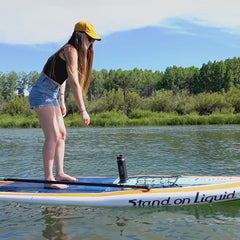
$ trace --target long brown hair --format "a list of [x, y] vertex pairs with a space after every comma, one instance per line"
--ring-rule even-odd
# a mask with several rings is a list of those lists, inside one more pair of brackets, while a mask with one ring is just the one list
[[86, 33], [84, 32], [74, 31], [72, 35], [67, 44], [69, 44], [73, 46], [77, 49], [78, 53], [78, 67], [79, 83], [82, 88], [83, 94], [86, 95], [90, 83], [92, 71], [92, 66], [94, 53], [93, 48], [93, 44], [90, 45], [88, 49], [87, 45], [88, 41], [88, 37]]
[[[88, 41], [88, 37], [86, 33], [84, 32], [74, 31], [67, 43], [48, 59], [48, 63], [50, 60], [50, 75], [54, 77], [54, 70], [56, 61], [56, 57], [58, 56], [65, 46], [69, 44], [73, 46], [77, 50], [78, 54], [78, 71], [79, 83], [82, 89], [83, 95], [86, 95], [90, 83], [92, 71], [92, 66], [94, 53], [93, 48], [93, 44], [91, 44], [88, 48], [87, 45]], [[45, 69], [45, 68], [47, 64], [44, 66], [43, 73]]]

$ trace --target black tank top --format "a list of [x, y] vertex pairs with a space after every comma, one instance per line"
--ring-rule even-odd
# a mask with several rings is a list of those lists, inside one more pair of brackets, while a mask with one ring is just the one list
[[48, 60], [44, 67], [43, 72], [49, 77], [53, 80], [61, 85], [67, 78], [68, 76], [66, 65], [66, 62], [58, 55], [57, 54], [55, 65], [53, 69], [51, 69], [52, 61], [53, 61], [53, 57], [51, 56]]

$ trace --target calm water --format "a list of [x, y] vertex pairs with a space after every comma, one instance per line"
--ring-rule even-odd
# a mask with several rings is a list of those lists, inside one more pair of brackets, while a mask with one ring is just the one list
[[[240, 175], [240, 126], [236, 125], [228, 126], [163, 127], [115, 128], [92, 128], [68, 129], [65, 160], [66, 172], [76, 176], [117, 176], [116, 156], [122, 153], [127, 161], [128, 174], [188, 174], [211, 175]], [[117, 240], [149, 240], [170, 239], [193, 240], [199, 239], [213, 240], [240, 239], [240, 202], [201, 206], [197, 206], [158, 208], [107, 208], [48, 206], [0, 202], [0, 239], [22, 240], [51, 239], [81, 239], [86, 240], [91, 239], [106, 240], [110, 239]], [[44, 138], [41, 129], [0, 129], [0, 176], [11, 177], [42, 177], [41, 150]]]

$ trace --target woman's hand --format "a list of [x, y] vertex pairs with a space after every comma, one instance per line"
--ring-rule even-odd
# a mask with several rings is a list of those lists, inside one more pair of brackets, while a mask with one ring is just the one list
[[66, 112], [67, 112], [65, 104], [61, 104], [60, 107], [62, 115], [64, 118], [66, 116]]
[[89, 125], [90, 123], [90, 118], [86, 110], [82, 112], [81, 113], [82, 121], [82, 125], [85, 127]]

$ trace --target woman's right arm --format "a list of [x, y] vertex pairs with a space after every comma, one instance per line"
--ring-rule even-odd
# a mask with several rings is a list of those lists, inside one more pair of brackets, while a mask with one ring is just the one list
[[77, 51], [74, 47], [70, 46], [65, 46], [64, 49], [64, 57], [65, 57], [68, 74], [69, 83], [71, 88], [78, 107], [81, 113], [83, 126], [86, 126], [90, 124], [90, 118], [86, 110], [84, 101], [83, 99], [82, 88], [79, 83], [78, 76], [78, 55]]

